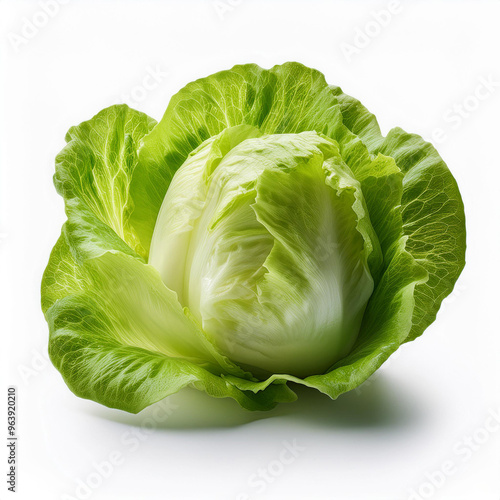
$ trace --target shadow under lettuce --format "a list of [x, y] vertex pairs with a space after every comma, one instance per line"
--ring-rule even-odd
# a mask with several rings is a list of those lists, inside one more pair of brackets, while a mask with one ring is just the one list
[[296, 402], [279, 404], [275, 409], [266, 412], [262, 411], [253, 412], [243, 409], [232, 399], [216, 399], [194, 389], [187, 388], [147, 408], [136, 415], [103, 407], [97, 407], [93, 412], [97, 417], [140, 428], [173, 430], [178, 429], [215, 429], [236, 427], [267, 419], [275, 419], [289, 425], [293, 423], [315, 427], [329, 427], [333, 429], [352, 428], [391, 428], [411, 427], [422, 420], [422, 408], [411, 394], [406, 391], [404, 385], [377, 373], [357, 389], [342, 395], [335, 401], [316, 390], [293, 384], [289, 386], [299, 395]]

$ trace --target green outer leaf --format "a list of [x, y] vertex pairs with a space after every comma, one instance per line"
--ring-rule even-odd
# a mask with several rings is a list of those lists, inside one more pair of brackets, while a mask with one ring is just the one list
[[111, 228], [100, 220], [83, 202], [76, 198], [66, 200], [66, 212], [68, 219], [63, 227], [63, 232], [66, 237], [71, 252], [79, 264], [88, 259], [99, 257], [108, 251], [119, 252], [137, 259], [143, 261]]
[[386, 267], [392, 256], [391, 246], [403, 235], [401, 205], [403, 189], [403, 174], [392, 158], [379, 154], [372, 162], [368, 163], [364, 169], [358, 172], [357, 179], [360, 183], [369, 216], [379, 240], [384, 257]]
[[56, 172], [54, 178], [55, 186], [66, 202], [78, 200], [86, 205], [93, 214], [104, 224], [108, 226], [138, 255], [145, 256], [145, 250], [136, 230], [130, 223], [130, 217], [135, 205], [130, 192], [130, 186], [132, 175], [137, 165], [137, 146], [141, 138], [153, 129], [157, 122], [144, 114], [131, 109], [125, 105], [116, 105], [103, 110], [91, 119], [70, 129], [66, 137], [67, 145], [56, 158]]
[[405, 175], [403, 184], [402, 211], [404, 234], [408, 237], [406, 249], [430, 274], [427, 282], [418, 286], [415, 292], [415, 309], [412, 329], [406, 341], [414, 340], [433, 322], [443, 300], [451, 291], [465, 264], [466, 235], [464, 205], [456, 182], [446, 165], [432, 145], [426, 142], [418, 135], [408, 134], [400, 129], [393, 129], [384, 140], [379, 151], [384, 154], [390, 152]]
[[107, 406], [135, 413], [188, 385], [192, 385], [214, 397], [230, 397], [236, 400], [241, 406], [250, 410], [269, 410], [279, 402], [295, 400], [295, 394], [284, 385], [274, 384], [258, 394], [241, 390], [221, 377], [200, 366], [183, 359], [168, 357], [160, 353], [122, 344], [114, 339], [116, 325], [108, 318], [108, 312], [87, 295], [70, 295], [56, 303], [47, 313], [51, 335], [49, 351], [52, 362], [61, 373], [66, 383], [77, 396], [95, 401]]
[[408, 236], [407, 249], [429, 272], [429, 279], [424, 283], [419, 284], [415, 290], [415, 310], [412, 329], [406, 340], [410, 341], [420, 336], [429, 325], [434, 321], [443, 299], [450, 294], [465, 264], [466, 232], [464, 206], [457, 183], [447, 166], [433, 146], [415, 134], [409, 134], [398, 128], [392, 129], [387, 136], [383, 137], [375, 117], [357, 100], [344, 94], [339, 87], [331, 87], [333, 92], [338, 98], [345, 124], [364, 141], [373, 155], [380, 153], [393, 157], [404, 175], [402, 204], [403, 210], [402, 214], [404, 234]]
[[91, 283], [83, 269], [77, 264], [71, 255], [64, 233], [64, 225], [63, 230], [58, 240], [51, 253], [48, 264], [43, 275], [41, 289], [42, 310], [45, 315], [48, 309], [57, 301], [72, 293], [79, 294], [84, 293]]

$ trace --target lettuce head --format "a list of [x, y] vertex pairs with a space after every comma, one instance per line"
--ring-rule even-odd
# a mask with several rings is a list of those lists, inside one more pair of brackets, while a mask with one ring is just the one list
[[333, 398], [362, 384], [401, 345], [418, 337], [434, 320], [443, 299], [450, 293], [465, 263], [465, 220], [462, 200], [454, 178], [435, 149], [420, 137], [395, 127], [384, 138], [374, 117], [360, 102], [325, 82], [323, 74], [295, 62], [265, 70], [250, 63], [190, 83], [173, 97], [160, 123], [124, 105], [112, 106], [68, 131], [65, 147], [56, 159], [55, 187], [65, 201], [67, 220], [52, 253], [42, 281], [42, 307], [50, 329], [49, 354], [71, 390], [78, 396], [134, 413], [189, 385], [216, 397], [230, 397], [249, 410], [266, 410], [297, 397], [287, 384], [293, 382], [314, 388]]

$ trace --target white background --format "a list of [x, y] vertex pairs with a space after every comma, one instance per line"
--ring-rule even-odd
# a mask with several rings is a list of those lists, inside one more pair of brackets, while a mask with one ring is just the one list
[[[233, 500], [239, 499], [438, 500], [500, 499], [500, 431], [493, 423], [491, 411], [500, 415], [499, 271], [500, 43], [500, 2], [406, 2], [396, 10], [390, 2], [230, 0], [214, 1], [67, 1], [47, 18], [40, 2], [0, 1], [1, 85], [1, 261], [2, 411], [8, 383], [17, 385], [19, 396], [19, 476], [16, 496], [8, 492], [2, 479], [0, 498], [41, 499], [87, 498], [98, 500], [176, 499]], [[113, 103], [125, 101], [159, 120], [172, 94], [189, 81], [239, 63], [255, 62], [265, 67], [293, 59], [323, 71], [328, 81], [361, 100], [378, 118], [384, 132], [397, 125], [434, 141], [459, 183], [466, 207], [468, 231], [467, 265], [453, 293], [423, 337], [401, 349], [367, 385], [334, 401], [312, 391], [300, 390], [300, 400], [267, 413], [247, 413], [230, 400], [214, 400], [193, 390], [185, 390], [160, 405], [169, 418], [155, 419], [154, 407], [134, 416], [74, 397], [46, 357], [48, 331], [39, 306], [41, 276], [64, 219], [63, 202], [53, 188], [54, 157], [63, 145], [66, 130]], [[297, 446], [296, 456], [279, 463], [286, 443]], [[142, 87], [149, 71], [156, 71], [158, 82]], [[0, 454], [2, 478], [6, 471], [6, 447]], [[270, 480], [255, 482], [261, 468]], [[375, 15], [392, 7], [390, 18]], [[113, 471], [101, 469], [113, 457]], [[25, 28], [31, 19], [41, 26]], [[90, 481], [90, 491], [77, 487]]]

